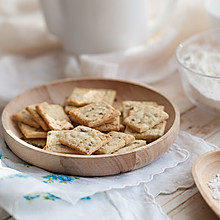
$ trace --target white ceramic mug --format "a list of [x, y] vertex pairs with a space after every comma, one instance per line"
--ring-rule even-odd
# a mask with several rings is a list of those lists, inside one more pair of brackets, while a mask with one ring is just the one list
[[[148, 4], [148, 0], [41, 0], [41, 4], [42, 8], [48, 28], [52, 33], [60, 37], [65, 51], [78, 55], [82, 54], [103, 53], [127, 49], [127, 48], [145, 43], [149, 31], [148, 24], [148, 12], [149, 8]], [[169, 0], [170, 2], [174, 2], [176, 0]]]

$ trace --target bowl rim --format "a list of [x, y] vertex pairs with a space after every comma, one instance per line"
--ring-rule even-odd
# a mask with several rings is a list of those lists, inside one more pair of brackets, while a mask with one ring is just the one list
[[5, 134], [9, 135], [10, 137], [19, 143], [26, 147], [43, 153], [52, 155], [65, 157], [80, 158], [92, 159], [96, 158], [115, 157], [122, 155], [129, 154], [135, 151], [136, 152], [141, 151], [143, 148], [138, 148], [128, 152], [118, 154], [94, 155], [83, 155], [67, 154], [54, 152], [46, 151], [42, 149], [36, 147], [22, 140], [14, 134], [11, 130], [7, 130], [6, 127], [5, 116], [7, 108], [8, 105], [13, 101], [26, 93], [28, 93], [33, 90], [34, 90], [39, 87], [46, 85], [51, 85], [56, 84], [60, 82], [78, 81], [90, 80], [94, 81], [98, 80], [109, 81], [121, 82], [143, 87], [152, 91], [158, 94], [163, 97], [163, 98], [169, 102], [173, 109], [175, 114], [173, 122], [171, 126], [164, 135], [151, 143], [147, 144], [144, 148], [148, 148], [149, 147], [156, 144], [164, 139], [170, 135], [176, 126], [177, 126], [179, 131], [180, 117], [180, 113], [176, 105], [168, 98], [162, 94], [162, 93], [151, 86], [146, 84], [146, 85], [141, 83], [129, 81], [130, 80], [124, 80], [111, 78], [87, 77], [78, 77], [76, 78], [69, 78], [61, 79], [57, 80], [37, 86], [25, 91], [12, 99], [8, 103], [4, 108], [2, 112], [1, 121], [3, 129], [3, 141], [5, 138]]
[[220, 77], [216, 76], [212, 76], [204, 74], [189, 67], [188, 67], [182, 63], [179, 55], [181, 50], [183, 49], [185, 45], [190, 43], [192, 41], [196, 39], [199, 39], [201, 36], [209, 34], [213, 32], [217, 32], [220, 36], [220, 28], [214, 28], [212, 29], [206, 30], [191, 36], [192, 37], [189, 37], [180, 43], [178, 45], [175, 52], [175, 57], [178, 64], [185, 69], [192, 73], [203, 77], [207, 77], [207, 78], [220, 80]]

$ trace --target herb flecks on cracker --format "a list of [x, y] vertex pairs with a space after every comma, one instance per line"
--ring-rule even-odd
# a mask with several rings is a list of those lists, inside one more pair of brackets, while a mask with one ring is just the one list
[[132, 129], [138, 132], [142, 132], [146, 131], [151, 128], [163, 121], [167, 119], [168, 119], [169, 115], [167, 113], [160, 109], [152, 106], [148, 106], [142, 110], [131, 115], [124, 119], [123, 123]]
[[47, 135], [47, 140], [45, 148], [44, 146], [44, 150], [45, 150], [58, 153], [71, 154], [78, 154], [78, 152], [71, 148], [67, 146], [61, 144], [59, 140], [65, 133], [70, 132], [70, 130], [63, 130], [61, 131], [49, 131]]
[[95, 103], [92, 103], [77, 109], [75, 109], [69, 112], [69, 113], [74, 121], [79, 123], [80, 124], [90, 127], [94, 127], [99, 126], [105, 124], [110, 121], [116, 117], [120, 116], [121, 113], [115, 109], [110, 105], [104, 102], [99, 102]]
[[98, 150], [100, 148], [105, 144], [111, 140], [111, 136], [107, 134], [101, 133], [101, 132], [91, 128], [84, 126], [77, 126], [77, 127], [70, 131], [64, 134], [59, 140], [62, 144], [67, 146], [75, 150], [81, 154], [90, 155], [94, 152]]

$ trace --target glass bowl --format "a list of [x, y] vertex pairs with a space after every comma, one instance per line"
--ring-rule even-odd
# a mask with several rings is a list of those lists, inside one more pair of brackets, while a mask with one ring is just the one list
[[180, 74], [183, 87], [186, 94], [190, 101], [202, 109], [214, 114], [220, 116], [220, 29], [213, 29], [193, 36], [180, 44], [179, 45], [176, 50], [176, 58], [178, 65], [178, 69]]

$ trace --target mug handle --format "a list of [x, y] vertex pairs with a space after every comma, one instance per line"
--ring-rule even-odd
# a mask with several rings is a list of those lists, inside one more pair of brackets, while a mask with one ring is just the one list
[[163, 10], [162, 12], [157, 18], [154, 22], [149, 22], [148, 29], [149, 27], [149, 35], [155, 34], [165, 23], [168, 17], [170, 17], [176, 5], [177, 1], [175, 0], [168, 0], [168, 2], [166, 6]]

